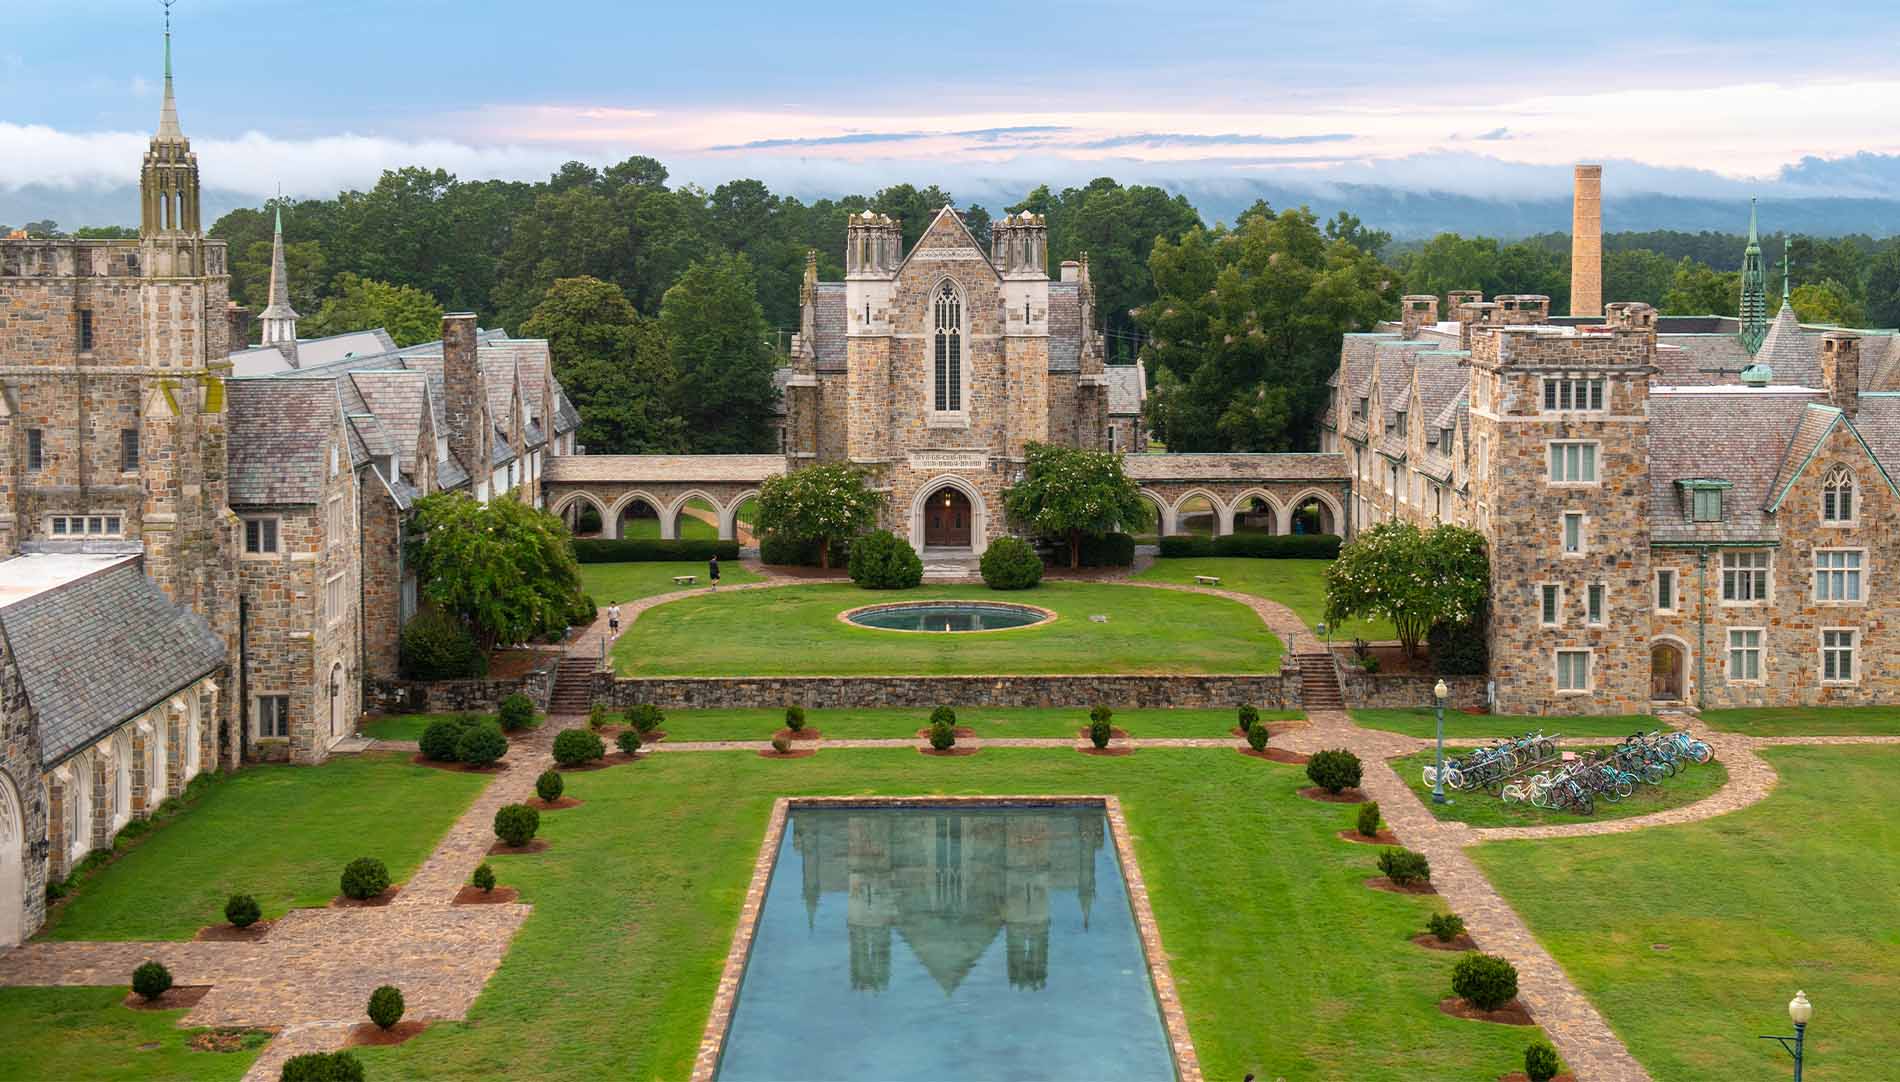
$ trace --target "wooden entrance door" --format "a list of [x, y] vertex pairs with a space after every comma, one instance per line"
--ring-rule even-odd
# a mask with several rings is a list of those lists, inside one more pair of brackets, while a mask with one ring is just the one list
[[1657, 643], [1652, 646], [1652, 700], [1678, 700], [1683, 698], [1684, 657], [1682, 651], [1675, 645], [1668, 643]]
[[971, 543], [971, 505], [967, 496], [957, 489], [945, 487], [930, 496], [925, 509], [925, 545], [935, 547], [968, 547]]

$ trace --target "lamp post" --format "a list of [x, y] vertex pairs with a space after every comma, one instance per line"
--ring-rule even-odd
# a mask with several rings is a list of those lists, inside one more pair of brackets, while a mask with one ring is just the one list
[[1794, 1082], [1801, 1082], [1803, 1072], [1805, 1027], [1812, 1015], [1813, 1009], [1803, 990], [1798, 992], [1788, 1005], [1788, 1012], [1795, 1029], [1794, 1036], [1764, 1035], [1759, 1039], [1774, 1039], [1793, 1056], [1794, 1063]]
[[1433, 689], [1436, 714], [1436, 766], [1432, 799], [1435, 804], [1445, 805], [1451, 803], [1447, 798], [1444, 791], [1444, 756], [1443, 752], [1444, 718], [1445, 703], [1449, 693], [1449, 689], [1443, 680], [1439, 678]]

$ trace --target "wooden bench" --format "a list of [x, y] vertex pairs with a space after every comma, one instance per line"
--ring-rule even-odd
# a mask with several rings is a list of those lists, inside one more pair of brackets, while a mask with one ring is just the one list
[[696, 575], [689, 574], [673, 576], [672, 579], [676, 585], [683, 586], [695, 585], [697, 579]]
[[1194, 575], [1196, 585], [1205, 586], [1218, 586], [1222, 583], [1220, 576], [1200, 575]]

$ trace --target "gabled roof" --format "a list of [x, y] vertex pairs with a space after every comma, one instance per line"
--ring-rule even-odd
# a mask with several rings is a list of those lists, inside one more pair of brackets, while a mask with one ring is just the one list
[[1140, 361], [1133, 365], [1105, 365], [1104, 372], [1108, 382], [1108, 410], [1111, 415], [1125, 416], [1140, 414], [1145, 396], [1145, 367]]
[[1821, 375], [1816, 344], [1803, 330], [1791, 306], [1785, 300], [1753, 360], [1757, 363], [1770, 365], [1774, 384], [1821, 387]]
[[[977, 252], [982, 258], [982, 264], [1000, 279], [1000, 274], [959, 214], [947, 203], [933, 218], [919, 236], [919, 240], [905, 256], [896, 269], [896, 274], [901, 274], [920, 250], [927, 250], [925, 242], [936, 231], [938, 223], [948, 216], [968, 247]], [[942, 248], [944, 245], [933, 245], [929, 248]]]
[[[1816, 396], [1793, 393], [1727, 393], [1720, 391], [1652, 394], [1649, 399], [1649, 510], [1652, 540], [1664, 542], [1773, 541], [1778, 534], [1766, 512], [1787, 450]], [[1725, 495], [1722, 522], [1694, 523], [1678, 482], [1704, 478], [1727, 481], [1733, 486]]]
[[328, 468], [323, 451], [342, 416], [336, 380], [317, 377], [308, 379], [226, 380], [228, 428], [228, 500], [235, 505], [311, 504], [318, 501]]
[[1795, 430], [1770, 493], [1770, 499], [1766, 509], [1771, 512], [1778, 511], [1794, 485], [1818, 453], [1822, 445], [1836, 428], [1845, 428], [1867, 454], [1894, 495], [1900, 496], [1900, 492], [1878, 457], [1854, 425], [1847, 420], [1841, 410], [1833, 406], [1820, 403], [1810, 403]]

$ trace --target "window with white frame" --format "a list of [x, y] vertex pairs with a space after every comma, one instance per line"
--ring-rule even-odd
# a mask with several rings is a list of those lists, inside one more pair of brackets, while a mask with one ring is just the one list
[[1769, 597], [1769, 578], [1771, 555], [1767, 550], [1724, 551], [1722, 561], [1722, 601], [1726, 603], [1754, 603], [1766, 601]]
[[345, 613], [346, 605], [345, 576], [340, 574], [329, 579], [325, 587], [325, 616], [328, 623], [333, 624], [341, 621]]
[[1822, 656], [1822, 681], [1830, 683], [1851, 683], [1856, 680], [1855, 653], [1857, 629], [1823, 629], [1822, 634], [1821, 652]]
[[1565, 555], [1580, 555], [1584, 553], [1584, 529], [1585, 515], [1580, 512], [1565, 512], [1562, 517], [1562, 550]]
[[1863, 549], [1816, 549], [1814, 553], [1815, 564], [1814, 583], [1814, 600], [1821, 602], [1858, 602], [1863, 600], [1862, 579]]
[[274, 517], [249, 517], [244, 519], [244, 536], [245, 552], [249, 554], [273, 554], [278, 552], [278, 536], [279, 520]]
[[258, 695], [256, 699], [256, 736], [261, 739], [289, 738], [288, 715], [289, 695]]
[[1558, 650], [1556, 654], [1556, 687], [1559, 692], [1587, 692], [1589, 688], [1591, 653], [1587, 650]]
[[1572, 484], [1593, 484], [1597, 482], [1597, 457], [1598, 445], [1594, 442], [1553, 442], [1548, 445], [1549, 463], [1548, 480], [1553, 483]]
[[326, 507], [328, 540], [331, 545], [341, 544], [348, 527], [347, 510], [343, 497], [338, 496], [331, 499]]
[[57, 538], [116, 537], [123, 535], [123, 521], [119, 514], [90, 514], [86, 515], [55, 515], [48, 518], [48, 535]]
[[1543, 382], [1545, 412], [1568, 411], [1601, 411], [1605, 409], [1605, 379], [1594, 379], [1545, 378]]
[[1852, 473], [1846, 466], [1836, 466], [1825, 478], [1822, 491], [1822, 520], [1826, 523], [1836, 525], [1849, 525], [1855, 521], [1856, 505], [1855, 481]]
[[1542, 584], [1540, 588], [1541, 606], [1541, 623], [1545, 626], [1558, 626], [1561, 622], [1562, 586], [1555, 584]]
[[1692, 508], [1692, 520], [1696, 522], [1720, 522], [1723, 517], [1723, 490], [1719, 488], [1695, 488], [1691, 492]]
[[1728, 630], [1727, 676], [1730, 681], [1758, 681], [1762, 679], [1762, 648], [1763, 630], [1759, 628], [1732, 628]]
[[1674, 612], [1677, 607], [1677, 572], [1673, 569], [1657, 569], [1656, 574], [1656, 594], [1655, 607], [1659, 612]]
[[1602, 625], [1605, 619], [1606, 584], [1590, 584], [1587, 591], [1587, 622], [1592, 625]]

